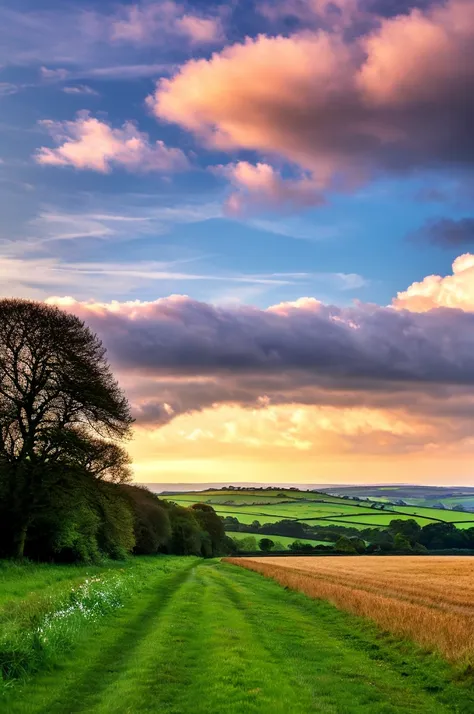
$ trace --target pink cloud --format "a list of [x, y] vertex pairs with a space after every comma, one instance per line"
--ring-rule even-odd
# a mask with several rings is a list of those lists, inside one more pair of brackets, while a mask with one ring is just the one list
[[237, 190], [229, 196], [226, 206], [229, 213], [237, 215], [251, 211], [258, 208], [271, 208], [279, 210], [294, 207], [308, 207], [323, 204], [324, 200], [318, 187], [312, 179], [303, 176], [297, 179], [284, 179], [276, 169], [265, 163], [259, 163], [253, 165], [245, 161], [241, 161], [234, 164], [217, 167], [214, 171], [228, 178], [232, 186]]
[[221, 20], [218, 16], [212, 16], [196, 15], [187, 11], [185, 5], [166, 0], [162, 2], [144, 2], [137, 4], [123, 7], [111, 22], [110, 34], [113, 41], [141, 44], [146, 43], [154, 43], [164, 35], [188, 40], [191, 44], [204, 45], [218, 42], [223, 40], [224, 36]]
[[248, 149], [280, 157], [309, 171], [313, 180], [329, 189], [352, 188], [378, 172], [472, 164], [474, 157], [474, 141], [470, 127], [474, 121], [474, 4], [470, 0], [450, 0], [423, 12], [415, 9], [403, 16], [380, 19], [376, 28], [348, 41], [341, 32], [310, 31], [284, 36], [270, 37], [263, 35], [226, 48], [209, 59], [190, 60], [173, 77], [160, 80], [153, 96], [147, 100], [158, 119], [177, 123], [197, 135], [204, 144], [223, 150]]
[[150, 142], [148, 135], [139, 131], [132, 122], [126, 122], [121, 128], [115, 129], [105, 122], [92, 117], [86, 112], [80, 112], [75, 121], [56, 122], [47, 120], [41, 122], [42, 126], [49, 132], [58, 147], [54, 149], [43, 147], [38, 150], [35, 157], [37, 162], [44, 165], [61, 166], [70, 166], [82, 170], [86, 169], [107, 173], [116, 165], [131, 171], [167, 171], [185, 170], [188, 166], [188, 160], [180, 149], [167, 147], [162, 141]]
[[413, 283], [406, 291], [399, 292], [393, 303], [396, 308], [405, 309], [416, 312], [425, 312], [439, 307], [452, 308], [457, 308], [465, 311], [474, 312], [474, 255], [467, 253], [458, 257], [453, 263], [453, 274], [444, 277], [437, 275], [426, 276], [422, 281]]

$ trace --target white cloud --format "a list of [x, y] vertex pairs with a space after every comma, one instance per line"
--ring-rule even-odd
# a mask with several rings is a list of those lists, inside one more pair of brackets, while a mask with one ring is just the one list
[[65, 86], [62, 91], [67, 94], [76, 95], [86, 95], [97, 96], [100, 94], [95, 90], [87, 85], [77, 85], [73, 86]]
[[41, 146], [35, 157], [37, 162], [44, 165], [59, 166], [71, 166], [80, 170], [88, 169], [108, 174], [115, 165], [133, 172], [148, 172], [152, 171], [167, 172], [186, 169], [189, 165], [187, 158], [180, 149], [167, 147], [162, 141], [150, 142], [148, 135], [141, 131], [131, 122], [126, 122], [120, 129], [115, 129], [105, 122], [92, 117], [86, 112], [80, 112], [75, 121], [56, 122], [46, 119], [40, 123], [51, 135], [58, 146], [54, 149]]
[[397, 308], [418, 312], [423, 312], [439, 307], [456, 308], [467, 311], [474, 311], [474, 255], [467, 253], [457, 257], [452, 266], [453, 274], [445, 276], [433, 275], [425, 277], [421, 282], [415, 282], [404, 291], [398, 293], [392, 304]]

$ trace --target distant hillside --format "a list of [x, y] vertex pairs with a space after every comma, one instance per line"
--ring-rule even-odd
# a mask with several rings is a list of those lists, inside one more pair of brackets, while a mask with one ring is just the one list
[[226, 520], [226, 529], [232, 522], [249, 525], [257, 523], [261, 526], [285, 521], [320, 528], [332, 528], [336, 532], [339, 527], [349, 527], [358, 531], [362, 531], [368, 528], [385, 528], [394, 519], [414, 519], [422, 526], [432, 523], [446, 522], [455, 524], [457, 528], [465, 528], [474, 527], [474, 513], [463, 512], [415, 505], [397, 505], [379, 500], [367, 503], [351, 499], [362, 497], [355, 494], [351, 497], [330, 494], [326, 491], [305, 491], [294, 489], [269, 488], [259, 489], [235, 489], [229, 489], [167, 494], [166, 499], [185, 506], [200, 502], [211, 504], [216, 512]]
[[460, 486], [447, 487], [437, 486], [409, 485], [384, 485], [362, 486], [326, 486], [318, 487], [328, 495], [339, 496], [352, 499], [356, 498], [374, 500], [401, 505], [409, 505], [474, 511], [474, 487]]
[[183, 483], [143, 483], [137, 484], [146, 487], [154, 493], [169, 493], [198, 492], [210, 489], [221, 489], [230, 487], [239, 488], [278, 488], [285, 489], [294, 488], [304, 490], [319, 490], [334, 487], [334, 484], [315, 484], [273, 483], [269, 484], [258, 482], [231, 482], [228, 481], [224, 482]]

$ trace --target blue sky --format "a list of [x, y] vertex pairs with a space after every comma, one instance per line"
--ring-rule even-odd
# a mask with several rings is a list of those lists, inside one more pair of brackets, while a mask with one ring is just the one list
[[130, 451], [138, 481], [192, 482], [232, 480], [316, 482], [388, 481], [452, 483], [472, 482], [474, 254], [473, 176], [474, 154], [474, 0], [243, 0], [216, 3], [169, 0], [102, 1], [0, 0], [0, 279], [3, 295], [45, 300], [82, 317], [101, 338], [137, 420]]
[[[443, 167], [420, 166], [398, 174], [381, 170], [353, 190], [325, 192], [326, 205], [310, 207], [257, 206], [238, 215], [226, 215], [225, 202], [230, 191], [228, 179], [210, 168], [235, 161], [272, 161], [268, 154], [245, 148], [223, 151], [206, 145], [183, 127], [155, 117], [145, 103], [160, 77], [168, 77], [192, 57], [206, 58], [249, 35], [290, 31], [296, 20], [284, 18], [271, 22], [250, 3], [189, 3], [183, 12], [218, 19], [223, 32], [213, 41], [200, 43], [160, 30], [154, 37], [132, 42], [108, 42], [103, 26], [130, 10], [133, 4], [37, 1], [0, 4], [2, 42], [0, 147], [1, 255], [20, 261], [24, 278], [10, 287], [17, 294], [38, 297], [67, 293], [78, 299], [152, 300], [172, 293], [184, 293], [198, 299], [215, 302], [238, 301], [263, 306], [308, 295], [330, 303], [347, 304], [355, 300], [388, 304], [396, 292], [432, 273], [447, 274], [460, 246], [436, 246], [416, 235], [430, 219], [468, 216], [470, 195], [459, 176]], [[70, 166], [37, 164], [34, 156], [40, 148], [57, 146], [41, 121], [74, 122], [78, 112], [87, 110], [93, 117], [117, 129], [130, 120], [153, 141], [181, 149], [190, 160], [189, 169], [177, 172], [131, 171], [119, 164], [107, 173]], [[66, 271], [57, 285], [40, 272], [50, 260]], [[78, 281], [73, 266], [97, 271]]]

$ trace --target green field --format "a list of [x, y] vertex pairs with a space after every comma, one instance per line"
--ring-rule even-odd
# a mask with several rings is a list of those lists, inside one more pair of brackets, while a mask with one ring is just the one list
[[281, 536], [273, 534], [267, 534], [263, 535], [258, 533], [250, 533], [227, 531], [225, 534], [237, 540], [241, 540], [249, 536], [255, 536], [258, 545], [259, 540], [263, 538], [268, 538], [276, 542], [280, 543], [286, 548], [296, 541], [307, 544], [314, 545], [318, 545], [333, 546], [333, 543], [327, 541]]
[[361, 530], [370, 527], [387, 527], [391, 520], [398, 518], [413, 518], [422, 526], [439, 521], [453, 523], [460, 528], [474, 527], [474, 513], [447, 510], [417, 506], [398, 506], [380, 502], [380, 506], [355, 501], [323, 493], [316, 493], [278, 489], [260, 491], [251, 489], [239, 491], [230, 490], [193, 492], [165, 496], [169, 500], [188, 506], [198, 502], [210, 503], [220, 516], [237, 518], [239, 522], [247, 525], [257, 521], [262, 525], [275, 523], [281, 520], [287, 519], [321, 527], [333, 525], [348, 526]]
[[[453, 676], [453, 670], [437, 656], [426, 654], [411, 644], [387, 637], [367, 622], [335, 609], [330, 605], [280, 587], [276, 582], [229, 564], [192, 558], [159, 557], [133, 560], [131, 564], [102, 568], [101, 577], [123, 573], [125, 578], [137, 568], [135, 585], [120, 606], [93, 622], [88, 622], [35, 673], [27, 672], [23, 680], [8, 682], [0, 701], [0, 710], [6, 714], [207, 714], [212, 711], [221, 714], [275, 714], [322, 712], [330, 714], [435, 714], [473, 712], [474, 690]], [[13, 596], [5, 601], [1, 613], [14, 611], [23, 598], [43, 598], [41, 578], [49, 577], [49, 603], [55, 602], [55, 592], [85, 576], [85, 570], [44, 565], [38, 574], [32, 567], [24, 577], [17, 568], [5, 568], [3, 582]], [[3, 665], [8, 652], [3, 638], [0, 651]], [[29, 594], [19, 592], [27, 580], [33, 589]], [[21, 621], [24, 629], [35, 624], [26, 619]]]
[[426, 507], [435, 507], [441, 503], [446, 509], [467, 508], [474, 508], [474, 487], [447, 487], [425, 486], [407, 486], [346, 486], [327, 488], [323, 488], [323, 493], [330, 495], [343, 495], [350, 498], [354, 497], [385, 502], [396, 502], [400, 500], [404, 501], [406, 505], [410, 505]]

